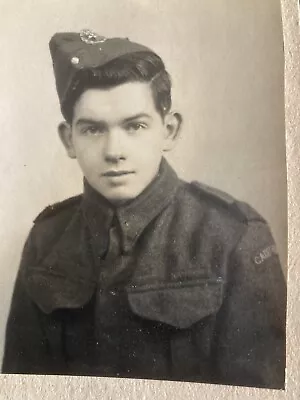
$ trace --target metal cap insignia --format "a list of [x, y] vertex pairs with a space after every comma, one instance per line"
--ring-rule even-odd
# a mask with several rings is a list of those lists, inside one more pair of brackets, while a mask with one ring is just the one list
[[80, 37], [82, 41], [88, 44], [93, 44], [102, 43], [106, 41], [107, 39], [106, 37], [98, 35], [98, 34], [89, 29], [84, 29], [80, 31]]

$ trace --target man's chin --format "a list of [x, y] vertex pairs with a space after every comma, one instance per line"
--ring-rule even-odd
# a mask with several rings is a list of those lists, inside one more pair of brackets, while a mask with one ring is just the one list
[[133, 194], [125, 193], [124, 191], [121, 193], [108, 193], [105, 195], [104, 196], [109, 202], [116, 206], [119, 206], [129, 202], [135, 199], [138, 195], [139, 194]]

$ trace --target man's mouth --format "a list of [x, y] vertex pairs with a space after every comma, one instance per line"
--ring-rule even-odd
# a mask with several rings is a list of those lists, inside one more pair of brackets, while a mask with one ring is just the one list
[[103, 176], [110, 177], [118, 177], [131, 174], [135, 173], [133, 171], [119, 170], [110, 170], [102, 174]]

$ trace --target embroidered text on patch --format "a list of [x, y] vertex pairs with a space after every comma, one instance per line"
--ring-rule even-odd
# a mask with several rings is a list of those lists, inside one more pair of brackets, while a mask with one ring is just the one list
[[257, 264], [262, 264], [262, 263], [273, 255], [278, 253], [275, 245], [274, 244], [267, 247], [254, 257], [254, 262]]

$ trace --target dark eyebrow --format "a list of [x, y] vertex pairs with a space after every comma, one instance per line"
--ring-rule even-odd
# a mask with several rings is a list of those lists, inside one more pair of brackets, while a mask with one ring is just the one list
[[[107, 126], [107, 124], [105, 121], [101, 120], [95, 120], [91, 118], [80, 118], [76, 121], [75, 125], [87, 124], [91, 124], [99, 126]], [[126, 123], [140, 118], [145, 118], [152, 119], [152, 118], [149, 114], [145, 113], [141, 113], [134, 115], [124, 119], [122, 122], [122, 123]]]
[[105, 126], [108, 125], [104, 122], [106, 121], [96, 120], [95, 120], [91, 118], [81, 118], [77, 120], [75, 125], [86, 124], [91, 124], [96, 125]]
[[149, 114], [145, 113], [141, 113], [134, 115], [130, 117], [124, 119], [123, 122], [124, 123], [129, 122], [133, 120], [141, 118], [145, 118], [152, 119], [152, 118]]

